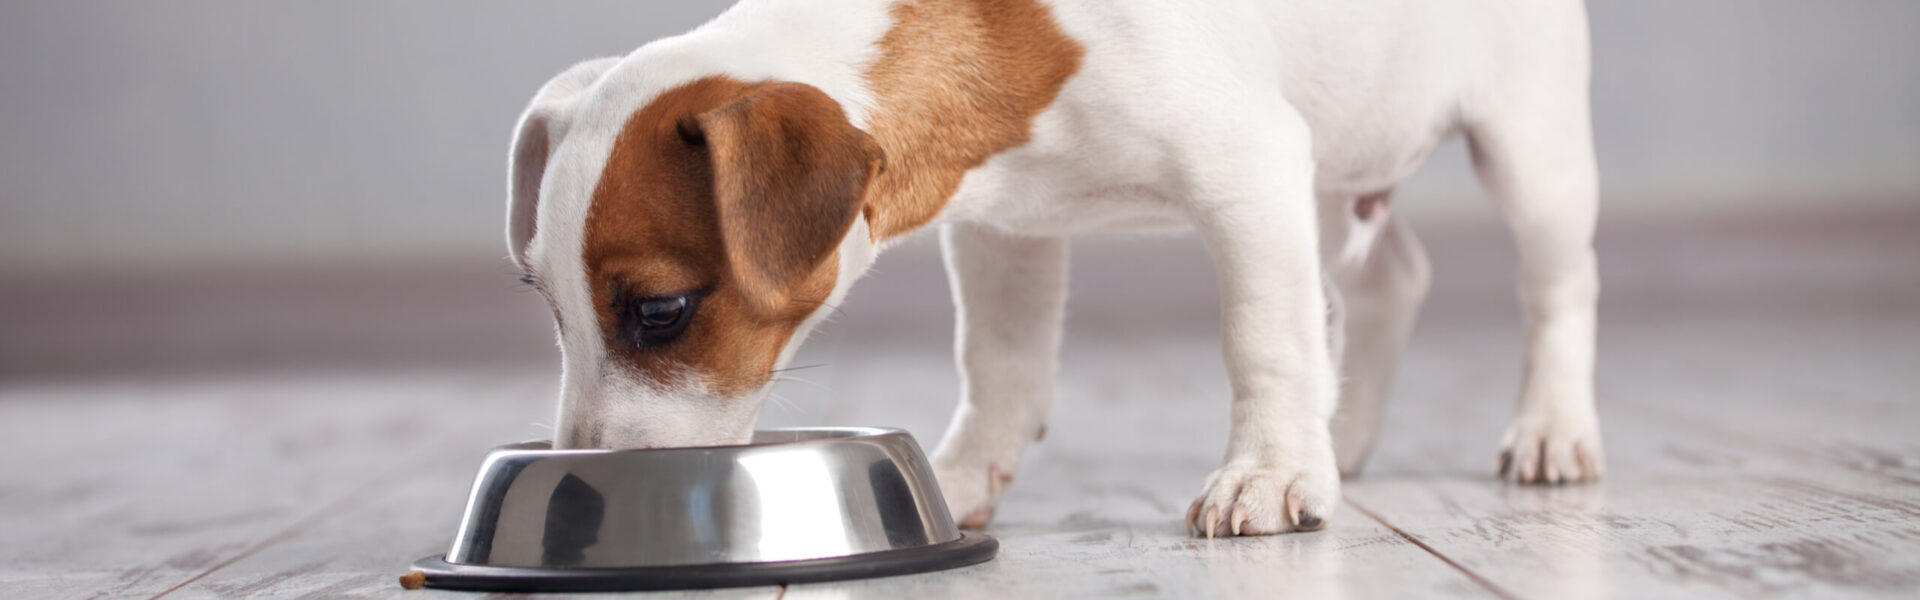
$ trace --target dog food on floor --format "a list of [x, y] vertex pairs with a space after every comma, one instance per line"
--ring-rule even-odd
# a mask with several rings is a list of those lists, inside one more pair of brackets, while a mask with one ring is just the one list
[[423, 571], [411, 571], [399, 577], [398, 580], [402, 588], [410, 590], [421, 589], [424, 585], [426, 577]]

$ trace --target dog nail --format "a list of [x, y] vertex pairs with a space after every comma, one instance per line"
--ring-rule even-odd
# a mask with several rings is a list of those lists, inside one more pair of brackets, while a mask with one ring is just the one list
[[1229, 516], [1230, 528], [1233, 535], [1238, 536], [1241, 534], [1242, 526], [1248, 518], [1245, 506], [1240, 504], [1236, 503], [1232, 509]]
[[1198, 499], [1191, 504], [1186, 516], [1187, 530], [1190, 535], [1194, 534], [1198, 525], [1199, 512], [1201, 503]]
[[1209, 506], [1207, 510], [1206, 527], [1206, 534], [1209, 539], [1215, 538], [1215, 530], [1219, 521], [1219, 512], [1217, 506]]
[[1289, 521], [1297, 528], [1300, 523], [1300, 511], [1301, 513], [1300, 501], [1297, 497], [1289, 496], [1285, 502], [1287, 512]]
[[1309, 512], [1303, 512], [1298, 515], [1296, 526], [1300, 531], [1314, 531], [1320, 529], [1324, 524], [1324, 520], [1318, 516]]

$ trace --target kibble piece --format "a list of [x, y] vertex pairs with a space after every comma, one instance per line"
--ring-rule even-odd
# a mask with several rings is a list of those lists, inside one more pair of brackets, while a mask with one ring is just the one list
[[405, 589], [411, 590], [423, 588], [426, 578], [424, 572], [418, 571], [412, 571], [403, 575], [398, 578], [400, 585]]

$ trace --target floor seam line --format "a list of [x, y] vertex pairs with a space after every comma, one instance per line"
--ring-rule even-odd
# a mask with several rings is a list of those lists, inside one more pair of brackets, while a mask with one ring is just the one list
[[1507, 600], [1520, 600], [1518, 596], [1496, 584], [1440, 552], [1417, 537], [1403, 530], [1389, 522], [1377, 513], [1343, 495], [1343, 500], [1355, 509], [1385, 527], [1398, 536], [1433, 556], [1464, 575], [1494, 595]]
[[239, 553], [208, 568], [192, 577], [154, 595], [148, 600], [158, 600], [184, 588], [216, 572], [308, 530], [326, 519], [354, 505], [356, 500], [365, 500], [363, 492], [397, 478], [409, 470], [402, 468], [380, 476], [352, 490], [342, 497], [301, 519], [284, 529], [246, 548]]

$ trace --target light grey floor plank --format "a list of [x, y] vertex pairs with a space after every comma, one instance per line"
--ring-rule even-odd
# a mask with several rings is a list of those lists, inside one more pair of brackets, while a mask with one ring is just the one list
[[1522, 597], [1636, 598], [1657, 595], [1740, 598], [1774, 595], [1833, 597], [1904, 597], [1920, 586], [1920, 493], [1910, 486], [1847, 471], [1809, 469], [1803, 464], [1675, 434], [1675, 430], [1614, 418], [1610, 432], [1618, 441], [1609, 478], [1604, 484], [1547, 488], [1526, 488], [1490, 483], [1486, 477], [1372, 477], [1350, 483], [1344, 491], [1349, 500], [1502, 588]]
[[[1687, 340], [1716, 337], [1694, 328], [1755, 328], [1755, 324], [1706, 325], [1703, 318], [1663, 327], [1614, 327], [1603, 356], [1602, 407], [1610, 471], [1603, 485], [1542, 488], [1507, 486], [1490, 480], [1494, 443], [1505, 420], [1513, 388], [1498, 374], [1518, 351], [1517, 330], [1501, 325], [1422, 327], [1400, 397], [1388, 424], [1389, 439], [1367, 476], [1344, 487], [1348, 499], [1516, 596], [1529, 597], [1908, 597], [1920, 583], [1920, 487], [1813, 452], [1821, 439], [1844, 439], [1869, 448], [1900, 448], [1913, 428], [1912, 408], [1863, 380], [1863, 394], [1845, 400], [1788, 383], [1811, 376], [1834, 358], [1770, 356], [1773, 347], [1736, 344], [1716, 345], [1712, 359], [1671, 359], [1694, 356]], [[1734, 373], [1701, 366], [1716, 361], [1749, 366]], [[1820, 320], [1805, 315], [1792, 322], [1817, 329]], [[1446, 432], [1427, 432], [1433, 422], [1448, 424]], [[1884, 380], [1906, 375], [1872, 374]], [[1395, 443], [1409, 435], [1416, 443]]]
[[[1631, 370], [1637, 376], [1615, 380], [1610, 388], [1615, 404], [1739, 446], [1755, 446], [1817, 464], [1842, 467], [1920, 486], [1920, 374], [1920, 319], [1885, 313], [1846, 313], [1820, 311], [1783, 322], [1694, 323], [1662, 330], [1638, 324], [1628, 326], [1680, 361], [1647, 355], [1611, 355], [1615, 368]], [[1880, 360], [1859, 360], [1863, 357], [1885, 357]]]
[[1302, 597], [1307, 598], [1376, 597], [1415, 588], [1428, 598], [1490, 597], [1489, 593], [1375, 523], [1361, 518], [1338, 521], [1319, 535], [1207, 540], [1189, 538], [1159, 515], [1138, 521], [1111, 520], [1082, 513], [1077, 519], [1040, 526], [998, 525], [990, 531], [1003, 542], [1001, 554], [992, 562], [954, 571], [862, 581], [795, 585], [788, 589], [786, 599], [879, 598], [1171, 597], [1222, 598]]
[[[26, 385], [0, 391], [8, 410], [39, 405], [19, 412], [37, 416], [30, 426], [47, 431], [90, 426], [84, 417], [117, 434], [94, 445], [69, 445], [62, 452], [13, 469], [0, 526], [14, 543], [0, 544], [0, 581], [32, 598], [146, 597], [166, 590], [364, 500], [374, 488], [441, 452], [473, 453], [512, 431], [530, 431], [509, 407], [518, 404], [496, 386], [515, 382], [470, 374], [362, 375], [242, 376], [228, 379], [65, 386], [51, 390]], [[492, 428], [436, 430], [422, 426], [443, 418], [450, 408], [498, 418]], [[58, 439], [43, 432], [27, 439]]]
[[[413, 559], [445, 552], [456, 528], [481, 452], [452, 452], [364, 493], [364, 500], [256, 553], [212, 573], [166, 596], [170, 598], [309, 598], [320, 599], [389, 598], [446, 599], [488, 597], [484, 594], [437, 590], [405, 591], [396, 583]], [[772, 599], [779, 595], [777, 586], [694, 592], [566, 595], [587, 598], [680, 598], [702, 600]]]
[[[1189, 538], [1181, 521], [1187, 504], [1219, 457], [1227, 395], [1216, 357], [1197, 369], [1155, 360], [1160, 353], [1215, 355], [1218, 346], [1204, 339], [1156, 340], [1097, 332], [1083, 335], [1065, 361], [1062, 391], [1049, 437], [1032, 451], [988, 532], [1002, 541], [1002, 554], [993, 562], [956, 571], [856, 582], [794, 585], [788, 598], [1167, 597], [1371, 597], [1414, 588], [1436, 597], [1490, 597], [1470, 578], [1368, 518], [1349, 511], [1323, 534], [1210, 540]], [[954, 377], [939, 328], [927, 327], [920, 341], [877, 345], [830, 340], [802, 358], [853, 366], [814, 376], [842, 393], [831, 398], [810, 386], [787, 392], [798, 413], [773, 416], [784, 424], [809, 422], [808, 417], [909, 428], [928, 446], [937, 440], [953, 402]]]

